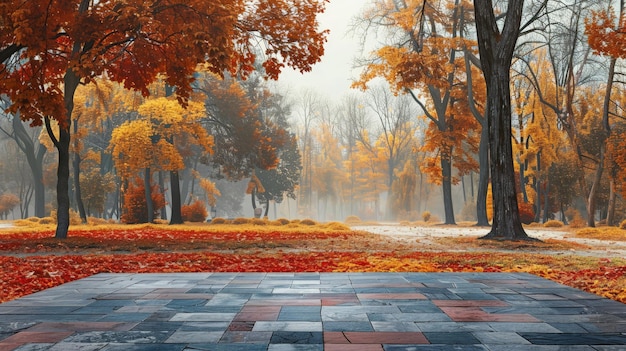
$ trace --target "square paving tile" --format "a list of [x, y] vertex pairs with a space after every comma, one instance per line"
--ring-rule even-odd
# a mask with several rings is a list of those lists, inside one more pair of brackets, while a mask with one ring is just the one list
[[100, 274], [0, 304], [0, 351], [74, 351], [158, 350], [163, 351], [203, 350], [326, 351], [467, 350], [547, 351], [558, 350], [587, 351], [626, 351], [626, 305], [524, 273], [194, 273], [126, 274]]

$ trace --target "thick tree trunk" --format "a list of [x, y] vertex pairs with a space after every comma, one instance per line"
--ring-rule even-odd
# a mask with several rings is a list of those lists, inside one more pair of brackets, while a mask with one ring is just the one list
[[178, 171], [170, 171], [171, 190], [172, 198], [171, 211], [172, 209], [170, 224], [182, 224], [183, 222], [181, 211], [181, 199], [180, 186], [179, 175]]
[[522, 226], [517, 205], [517, 198], [511, 136], [512, 118], [510, 94], [510, 68], [516, 42], [519, 34], [523, 5], [523, 0], [510, 0], [502, 31], [500, 32], [491, 0], [474, 0], [477, 31], [481, 64], [487, 88], [487, 98], [486, 113], [489, 136], [490, 156], [490, 165], [493, 195], [494, 213], [491, 231], [484, 238], [491, 239], [510, 240], [529, 239]]
[[490, 172], [489, 167], [489, 153], [488, 130], [485, 124], [481, 133], [481, 138], [479, 146], [479, 182], [477, 192], [476, 204], [477, 226], [489, 226], [489, 222], [487, 214], [487, 209], [486, 207]]
[[515, 184], [515, 177], [511, 137], [511, 114], [508, 67], [494, 67], [494, 74], [490, 81], [491, 91], [488, 95], [488, 105], [489, 117], [487, 122], [489, 131], [492, 187], [494, 210], [492, 229], [484, 238], [514, 240], [529, 239], [522, 226], [519, 214]]
[[[68, 127], [59, 127], [59, 138], [56, 144], [58, 152], [57, 187], [57, 226], [55, 234], [55, 238], [63, 239], [67, 238], [70, 222], [69, 210], [70, 206], [69, 189], [69, 160], [70, 132]], [[68, 118], [68, 124], [70, 123]]]
[[454, 212], [452, 199], [451, 180], [452, 182], [451, 175], [452, 174], [451, 167], [451, 162], [443, 157], [441, 157], [442, 177], [443, 175], [442, 186], [443, 195], [445, 218], [445, 224], [456, 224], [454, 216]]

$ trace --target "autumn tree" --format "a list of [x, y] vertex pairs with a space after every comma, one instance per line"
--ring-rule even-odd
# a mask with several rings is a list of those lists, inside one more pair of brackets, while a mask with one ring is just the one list
[[[177, 99], [184, 105], [189, 97], [194, 72], [199, 64], [203, 64], [207, 70], [220, 75], [226, 71], [247, 74], [252, 70], [256, 56], [255, 46], [261, 41], [264, 46], [263, 65], [268, 77], [276, 79], [283, 67], [290, 66], [305, 72], [322, 56], [326, 32], [318, 30], [316, 15], [324, 10], [325, 1], [288, 1], [284, 0], [238, 1], [231, 0], [213, 1], [92, 1], [88, 0], [56, 1], [6, 1], [0, 4], [0, 55], [2, 59], [0, 89], [8, 95], [12, 104], [11, 112], [22, 111], [21, 117], [32, 121], [34, 125], [45, 124], [59, 154], [57, 193], [58, 212], [56, 237], [65, 238], [69, 227], [69, 151], [71, 140], [71, 120], [74, 104], [74, 94], [78, 86], [104, 74], [114, 81], [123, 82], [126, 88], [140, 91], [146, 96], [149, 92], [147, 87], [159, 74], [163, 74], [168, 85], [176, 88]], [[49, 122], [52, 118], [59, 121], [59, 137], [54, 137]], [[19, 60], [6, 60], [14, 54], [19, 54]], [[14, 67], [6, 69], [9, 61]], [[277, 18], [276, 13], [285, 14]]]
[[[26, 159], [31, 173], [34, 191], [34, 215], [41, 218], [45, 216], [45, 193], [43, 163], [47, 150], [39, 141], [39, 136], [41, 128], [31, 128], [30, 130], [20, 118], [20, 110], [13, 113], [6, 113], [4, 115], [10, 123], [10, 127], [4, 124], [0, 126], [0, 131], [15, 141], [18, 148]], [[8, 107], [10, 103], [3, 96], [0, 100], [0, 109], [4, 109]]]
[[[478, 137], [473, 142], [462, 136], [471, 136], [480, 127], [469, 111], [460, 113], [460, 105], [467, 105], [467, 93], [464, 80], [465, 72], [465, 63], [462, 56], [463, 48], [468, 46], [465, 39], [460, 36], [461, 23], [465, 20], [466, 12], [461, 10], [468, 4], [456, 0], [450, 7], [447, 3], [432, 3], [425, 1], [379, 0], [365, 16], [365, 22], [369, 25], [386, 29], [389, 38], [387, 43], [373, 52], [362, 75], [356, 86], [366, 88], [366, 83], [375, 77], [383, 77], [395, 93], [409, 93], [413, 99], [421, 108], [430, 122], [431, 133], [440, 137], [427, 139], [430, 149], [436, 151], [438, 164], [432, 163], [426, 165], [441, 171], [441, 177], [445, 215], [445, 223], [455, 223], [451, 186], [454, 181], [452, 169], [453, 163], [458, 162], [459, 167], [473, 164], [467, 159], [455, 159], [455, 151], [464, 150], [463, 143], [477, 143]], [[463, 168], [462, 173], [469, 171]]]
[[511, 139], [512, 117], [510, 86], [510, 69], [517, 40], [520, 34], [524, 0], [512, 0], [508, 2], [503, 21], [498, 21], [497, 10], [491, 0], [474, 0], [476, 27], [481, 66], [485, 80], [487, 89], [486, 119], [489, 133], [493, 203], [493, 221], [491, 231], [483, 238], [511, 240], [529, 239], [522, 226], [520, 219], [517, 201], [517, 192], [515, 186], [515, 174]]
[[[578, 0], [569, 2], [557, 1], [541, 2], [541, 15], [536, 16], [538, 25], [542, 28], [533, 39], [520, 45], [520, 50], [523, 54], [518, 55], [519, 63], [525, 63], [525, 69], [518, 66], [517, 70], [528, 77], [545, 108], [552, 110], [557, 117], [558, 127], [566, 133], [570, 146], [578, 155], [576, 162], [578, 168], [594, 168], [596, 176], [589, 181], [580, 173], [579, 185], [586, 197], [586, 204], [588, 216], [588, 225], [594, 226], [594, 215], [596, 204], [596, 195], [603, 172], [602, 161], [605, 156], [591, 157], [582, 153], [580, 142], [582, 117], [579, 102], [586, 86], [598, 84], [598, 71], [607, 69], [598, 60], [594, 60], [583, 29], [583, 21], [598, 2], [585, 0]], [[536, 68], [550, 69], [551, 84], [546, 85], [545, 74], [542, 78]], [[546, 58], [543, 65], [533, 65], [532, 62], [539, 56]], [[534, 53], [544, 49], [545, 53]], [[607, 74], [611, 81], [611, 74]], [[605, 100], [605, 96], [600, 101]]]

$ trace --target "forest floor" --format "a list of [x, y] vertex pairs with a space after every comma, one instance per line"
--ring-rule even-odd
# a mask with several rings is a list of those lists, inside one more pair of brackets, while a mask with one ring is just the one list
[[476, 239], [488, 233], [489, 228], [462, 224], [455, 226], [421, 223], [413, 225], [360, 223], [349, 226], [343, 223], [315, 223], [295, 220], [287, 223], [276, 221], [251, 220], [243, 224], [224, 224], [190, 223], [183, 225], [151, 224], [135, 225], [109, 224], [72, 226], [67, 239], [54, 239], [54, 224], [23, 221], [26, 226], [4, 222], [0, 229], [0, 302], [11, 300], [40, 290], [99, 273], [242, 272], [526, 272], [626, 303], [626, 230], [613, 227], [575, 229], [532, 227], [526, 229], [529, 235], [542, 241], [497, 241]]
[[[558, 228], [538, 228], [528, 227], [524, 229], [530, 237], [538, 239], [549, 245], [530, 245], [524, 242], [498, 243], [491, 241], [480, 241], [474, 240], [489, 233], [490, 227], [479, 227], [468, 224], [452, 225], [408, 226], [389, 223], [388, 224], [366, 225], [360, 225], [350, 226], [354, 230], [360, 230], [389, 237], [402, 242], [417, 244], [420, 250], [429, 251], [463, 252], [484, 251], [497, 251], [512, 252], [531, 248], [533, 252], [545, 254], [569, 254], [598, 257], [611, 257], [622, 258], [626, 257], [626, 229], [624, 233], [624, 241], [614, 240], [603, 240], [577, 236], [577, 230], [566, 227]], [[573, 245], [555, 245], [559, 243], [570, 243]]]

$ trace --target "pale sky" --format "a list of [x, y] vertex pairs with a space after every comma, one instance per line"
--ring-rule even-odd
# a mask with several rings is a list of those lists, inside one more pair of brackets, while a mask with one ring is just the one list
[[325, 52], [321, 62], [314, 65], [312, 71], [304, 74], [288, 69], [283, 72], [279, 80], [280, 86], [288, 89], [295, 94], [299, 94], [301, 90], [310, 89], [318, 92], [321, 96], [337, 102], [347, 93], [355, 89], [349, 89], [353, 78], [358, 77], [358, 70], [353, 70], [354, 59], [360, 55], [359, 36], [349, 32], [354, 17], [361, 13], [368, 1], [350, 0], [330, 0], [324, 13], [319, 18], [320, 28], [330, 30], [325, 48]]

